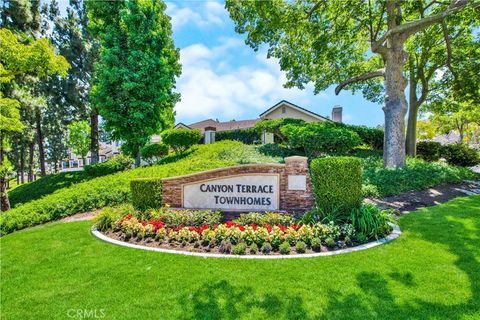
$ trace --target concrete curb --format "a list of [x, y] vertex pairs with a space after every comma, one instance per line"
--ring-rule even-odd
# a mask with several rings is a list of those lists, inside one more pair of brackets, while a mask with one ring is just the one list
[[276, 255], [237, 255], [223, 254], [205, 253], [182, 251], [177, 250], [152, 247], [128, 243], [123, 241], [113, 239], [105, 235], [93, 227], [91, 231], [94, 236], [106, 242], [113, 244], [130, 248], [166, 253], [207, 258], [253, 259], [282, 259], [309, 258], [325, 256], [330, 256], [365, 250], [387, 243], [397, 238], [401, 235], [401, 231], [398, 225], [393, 225], [392, 223], [393, 230], [389, 235], [381, 239], [353, 247], [333, 251], [325, 252], [302, 254]]

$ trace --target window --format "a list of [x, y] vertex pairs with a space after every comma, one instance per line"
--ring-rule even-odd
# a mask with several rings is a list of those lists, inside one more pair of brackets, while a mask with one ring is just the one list
[[284, 107], [286, 106], [282, 107], [282, 114], [286, 114], [287, 110], [286, 112], [286, 107]]

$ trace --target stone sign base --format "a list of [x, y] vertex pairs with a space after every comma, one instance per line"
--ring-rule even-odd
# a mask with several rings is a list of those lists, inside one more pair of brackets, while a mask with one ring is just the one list
[[308, 165], [306, 157], [293, 156], [285, 158], [285, 164], [249, 164], [223, 168], [187, 175], [162, 179], [163, 191], [163, 203], [175, 208], [210, 209], [229, 211], [303, 211], [311, 209], [314, 203]]

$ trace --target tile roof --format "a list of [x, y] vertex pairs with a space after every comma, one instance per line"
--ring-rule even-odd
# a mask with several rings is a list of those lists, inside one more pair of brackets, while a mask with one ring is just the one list
[[253, 126], [262, 119], [243, 120], [235, 121], [219, 122], [212, 119], [208, 119], [203, 121], [195, 123], [188, 125], [188, 127], [193, 128], [199, 129], [203, 131], [207, 127], [215, 127], [217, 132], [223, 131], [227, 131], [239, 129], [244, 129], [253, 127]]

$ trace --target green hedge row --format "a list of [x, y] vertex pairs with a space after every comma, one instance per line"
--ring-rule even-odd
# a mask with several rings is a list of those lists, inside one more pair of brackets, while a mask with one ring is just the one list
[[215, 137], [215, 141], [230, 140], [239, 141], [248, 144], [256, 144], [261, 143], [261, 134], [257, 130], [253, 128], [247, 129], [241, 129], [226, 131], [216, 132]]
[[336, 212], [349, 215], [352, 210], [360, 207], [363, 198], [362, 191], [362, 163], [361, 159], [353, 157], [328, 157], [324, 158], [318, 158], [311, 161], [310, 170], [311, 180], [317, 208], [321, 212]]
[[134, 161], [132, 158], [122, 154], [120, 154], [112, 157], [106, 161], [101, 163], [97, 163], [90, 165], [85, 166], [84, 171], [87, 176], [92, 177], [97, 177], [106, 175], [121, 171], [124, 171], [132, 168]]
[[162, 207], [162, 182], [160, 178], [143, 178], [141, 179], [135, 179], [130, 182], [130, 187], [131, 193], [132, 203], [135, 209], [142, 211], [149, 209], [154, 209]]
[[427, 161], [436, 161], [443, 157], [451, 165], [466, 167], [474, 166], [480, 163], [480, 153], [476, 150], [463, 143], [459, 143], [442, 146], [439, 142], [427, 141], [422, 141], [417, 143], [417, 157], [421, 158]]

